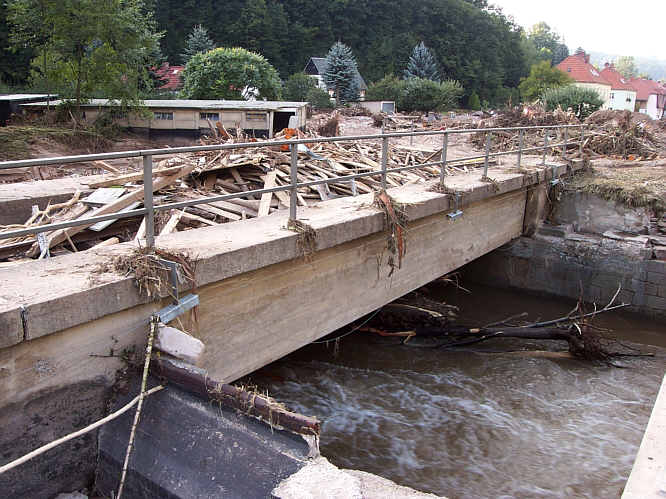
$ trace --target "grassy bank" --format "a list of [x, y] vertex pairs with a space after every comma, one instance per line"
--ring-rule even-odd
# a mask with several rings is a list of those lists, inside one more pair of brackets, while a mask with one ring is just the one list
[[53, 127], [27, 126], [14, 126], [0, 127], [0, 160], [26, 159], [31, 157], [31, 153], [34, 147], [41, 144], [46, 147], [51, 143], [57, 143], [78, 150], [96, 152], [110, 146], [111, 141], [95, 131], [84, 129], [75, 129], [63, 127]]

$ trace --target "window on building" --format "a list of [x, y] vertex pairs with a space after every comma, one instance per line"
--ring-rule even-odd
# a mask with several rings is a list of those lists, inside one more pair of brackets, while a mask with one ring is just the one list
[[262, 112], [247, 112], [246, 115], [246, 119], [249, 121], [261, 121], [266, 122], [267, 114], [268, 113]]
[[153, 113], [155, 121], [156, 120], [172, 120], [174, 119], [173, 114], [173, 112], [155, 112]]
[[200, 112], [200, 119], [202, 120], [219, 121], [219, 113], [204, 112]]
[[613, 99], [614, 99], [614, 93], [611, 93], [610, 98]]

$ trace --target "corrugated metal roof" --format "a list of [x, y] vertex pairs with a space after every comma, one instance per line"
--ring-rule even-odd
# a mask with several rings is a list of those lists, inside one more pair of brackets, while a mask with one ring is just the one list
[[[158, 108], [163, 109], [207, 109], [230, 110], [246, 110], [269, 111], [285, 110], [304, 107], [308, 102], [267, 101], [205, 100], [197, 100], [163, 99], [161, 100], [147, 100], [143, 101], [144, 106], [150, 109], [154, 109]], [[106, 99], [91, 99], [90, 101], [82, 105], [82, 107], [110, 107], [119, 105], [117, 101]], [[26, 106], [46, 106], [46, 102], [27, 103]], [[63, 101], [58, 100], [50, 102], [51, 105], [56, 105]]]

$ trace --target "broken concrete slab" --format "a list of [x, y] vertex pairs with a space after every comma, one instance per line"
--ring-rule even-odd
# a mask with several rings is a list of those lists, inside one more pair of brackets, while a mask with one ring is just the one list
[[154, 346], [158, 350], [195, 365], [200, 359], [205, 347], [203, 342], [187, 333], [173, 327], [170, 327], [163, 324], [159, 324]]

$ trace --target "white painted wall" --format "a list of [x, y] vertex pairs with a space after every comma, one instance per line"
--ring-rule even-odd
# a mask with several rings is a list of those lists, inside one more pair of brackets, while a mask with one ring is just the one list
[[611, 90], [610, 95], [609, 106], [608, 108], [612, 110], [628, 110], [633, 112], [635, 107], [636, 95], [636, 91], [620, 90]]
[[584, 88], [592, 89], [597, 91], [604, 103], [602, 106], [602, 109], [609, 109], [610, 96], [611, 90], [611, 85], [607, 85], [592, 83], [588, 83], [576, 82], [575, 85]]
[[651, 118], [656, 120], [661, 119], [663, 114], [663, 110], [657, 107], [657, 94], [650, 94], [647, 103], [647, 108], [646, 112]]

